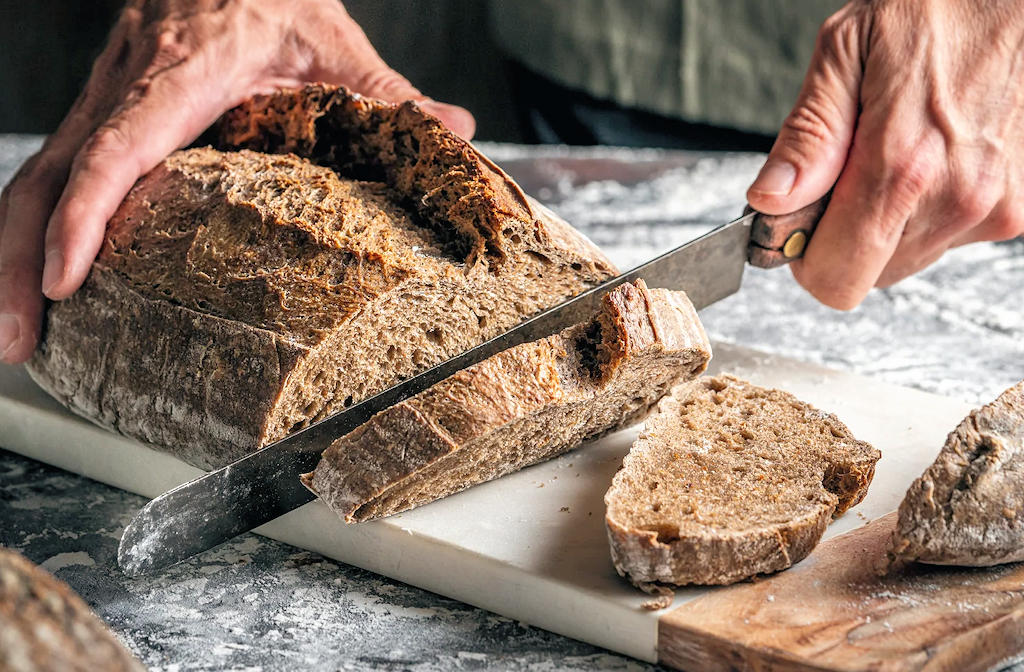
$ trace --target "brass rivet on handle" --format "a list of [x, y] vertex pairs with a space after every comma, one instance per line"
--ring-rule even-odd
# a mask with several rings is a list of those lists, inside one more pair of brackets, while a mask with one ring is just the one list
[[796, 258], [802, 254], [806, 246], [807, 240], [807, 234], [802, 230], [797, 230], [790, 235], [785, 242], [782, 249], [783, 256], [788, 259]]

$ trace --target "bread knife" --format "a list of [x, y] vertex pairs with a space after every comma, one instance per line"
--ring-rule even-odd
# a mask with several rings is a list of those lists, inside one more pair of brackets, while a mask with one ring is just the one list
[[828, 196], [789, 215], [771, 216], [747, 209], [741, 217], [529, 319], [509, 331], [245, 457], [166, 492], [144, 506], [127, 525], [119, 544], [118, 563], [126, 574], [134, 576], [166, 567], [209, 549], [272, 520], [311, 501], [315, 496], [300, 483], [299, 475], [314, 470], [321, 454], [333, 441], [355, 429], [378, 412], [412, 396], [463, 369], [515, 345], [543, 338], [587, 319], [597, 312], [603, 295], [620, 284], [642, 278], [649, 286], [684, 290], [698, 311], [739, 290], [746, 263], [762, 268], [775, 268], [801, 256], [828, 202]]

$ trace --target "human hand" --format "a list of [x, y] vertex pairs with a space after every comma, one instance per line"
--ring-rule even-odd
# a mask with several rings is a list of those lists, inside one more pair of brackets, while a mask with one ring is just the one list
[[1009, 239], [1024, 233], [1024, 219], [1021, 182], [1024, 172], [1024, 6], [1016, 0], [853, 0], [824, 23], [801, 93], [757, 179], [748, 191], [748, 202], [756, 209], [772, 215], [792, 212], [818, 199], [835, 184], [832, 200], [803, 257], [791, 265], [797, 281], [823, 303], [842, 310], [858, 306], [873, 285], [886, 287], [936, 261], [948, 248], [976, 241]]
[[224, 112], [255, 94], [314, 81], [342, 84], [360, 93], [394, 102], [413, 99], [463, 137], [471, 138], [476, 125], [470, 112], [428, 99], [382, 61], [361, 30], [337, 0], [132, 0], [123, 12], [83, 91], [57, 130], [22, 167], [0, 195], [0, 359], [12, 364], [29, 359], [38, 341], [45, 296], [56, 301], [68, 297], [82, 284], [102, 243], [107, 222], [137, 179], [176, 149], [189, 144]]

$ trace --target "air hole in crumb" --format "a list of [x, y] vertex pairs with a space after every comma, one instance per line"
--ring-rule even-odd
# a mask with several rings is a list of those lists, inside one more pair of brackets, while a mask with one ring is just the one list
[[651, 508], [653, 512], [660, 512], [661, 508], [661, 503], [657, 502], [656, 502], [652, 504]]
[[706, 381], [709, 388], [717, 392], [720, 392], [726, 389], [727, 385], [725, 381], [713, 378]]
[[318, 371], [311, 381], [311, 387], [318, 388], [322, 385], [325, 375], [324, 371]]
[[438, 328], [434, 328], [427, 331], [426, 336], [429, 341], [435, 344], [440, 345], [443, 341], [444, 338], [442, 330]]
[[345, 399], [342, 406], [346, 408], [352, 405], [353, 401], [353, 397], [354, 396], [350, 395], [345, 398]]
[[386, 358], [390, 360], [394, 360], [397, 355], [397, 348], [393, 345], [388, 347], [386, 354]]
[[510, 238], [511, 242], [515, 245], [518, 246], [522, 244], [522, 240], [520, 235], [518, 234], [513, 234]]
[[651, 482], [649, 485], [649, 489], [652, 491], [656, 490], [659, 486], [659, 482]]
[[316, 407], [317, 405], [315, 401], [311, 401], [305, 406], [303, 410], [303, 414], [308, 417], [312, 417], [316, 412], [317, 408]]
[[680, 536], [678, 527], [671, 525], [659, 525], [657, 526], [650, 526], [644, 529], [656, 533], [658, 542], [663, 543], [670, 543], [679, 540]]
[[478, 315], [478, 326], [482, 329], [487, 328], [488, 324], [488, 319], [486, 315]]
[[578, 262], [575, 262], [571, 264], [571, 268], [576, 271], [578, 271], [582, 270], [582, 264]]

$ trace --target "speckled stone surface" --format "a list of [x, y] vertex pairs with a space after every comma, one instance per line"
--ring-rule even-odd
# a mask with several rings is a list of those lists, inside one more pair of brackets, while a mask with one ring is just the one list
[[[508, 670], [639, 670], [656, 668], [250, 534], [154, 577], [128, 580], [116, 568], [116, 549], [121, 530], [143, 499], [0, 450], [0, 545], [14, 547], [70, 584], [153, 670], [283, 669]], [[701, 314], [711, 336], [981, 404], [1024, 377], [1024, 240], [1003, 243], [975, 245], [952, 252], [927, 271], [888, 290], [874, 292], [860, 309], [844, 314], [821, 307], [799, 289], [787, 271], [748, 270], [742, 291]], [[760, 166], [760, 156], [668, 153], [630, 150], [575, 150], [491, 145], [483, 148], [534, 194], [588, 234], [625, 269], [733, 217], [742, 209], [744, 189]], [[38, 138], [0, 135], [0, 181], [5, 181], [40, 142]]]

